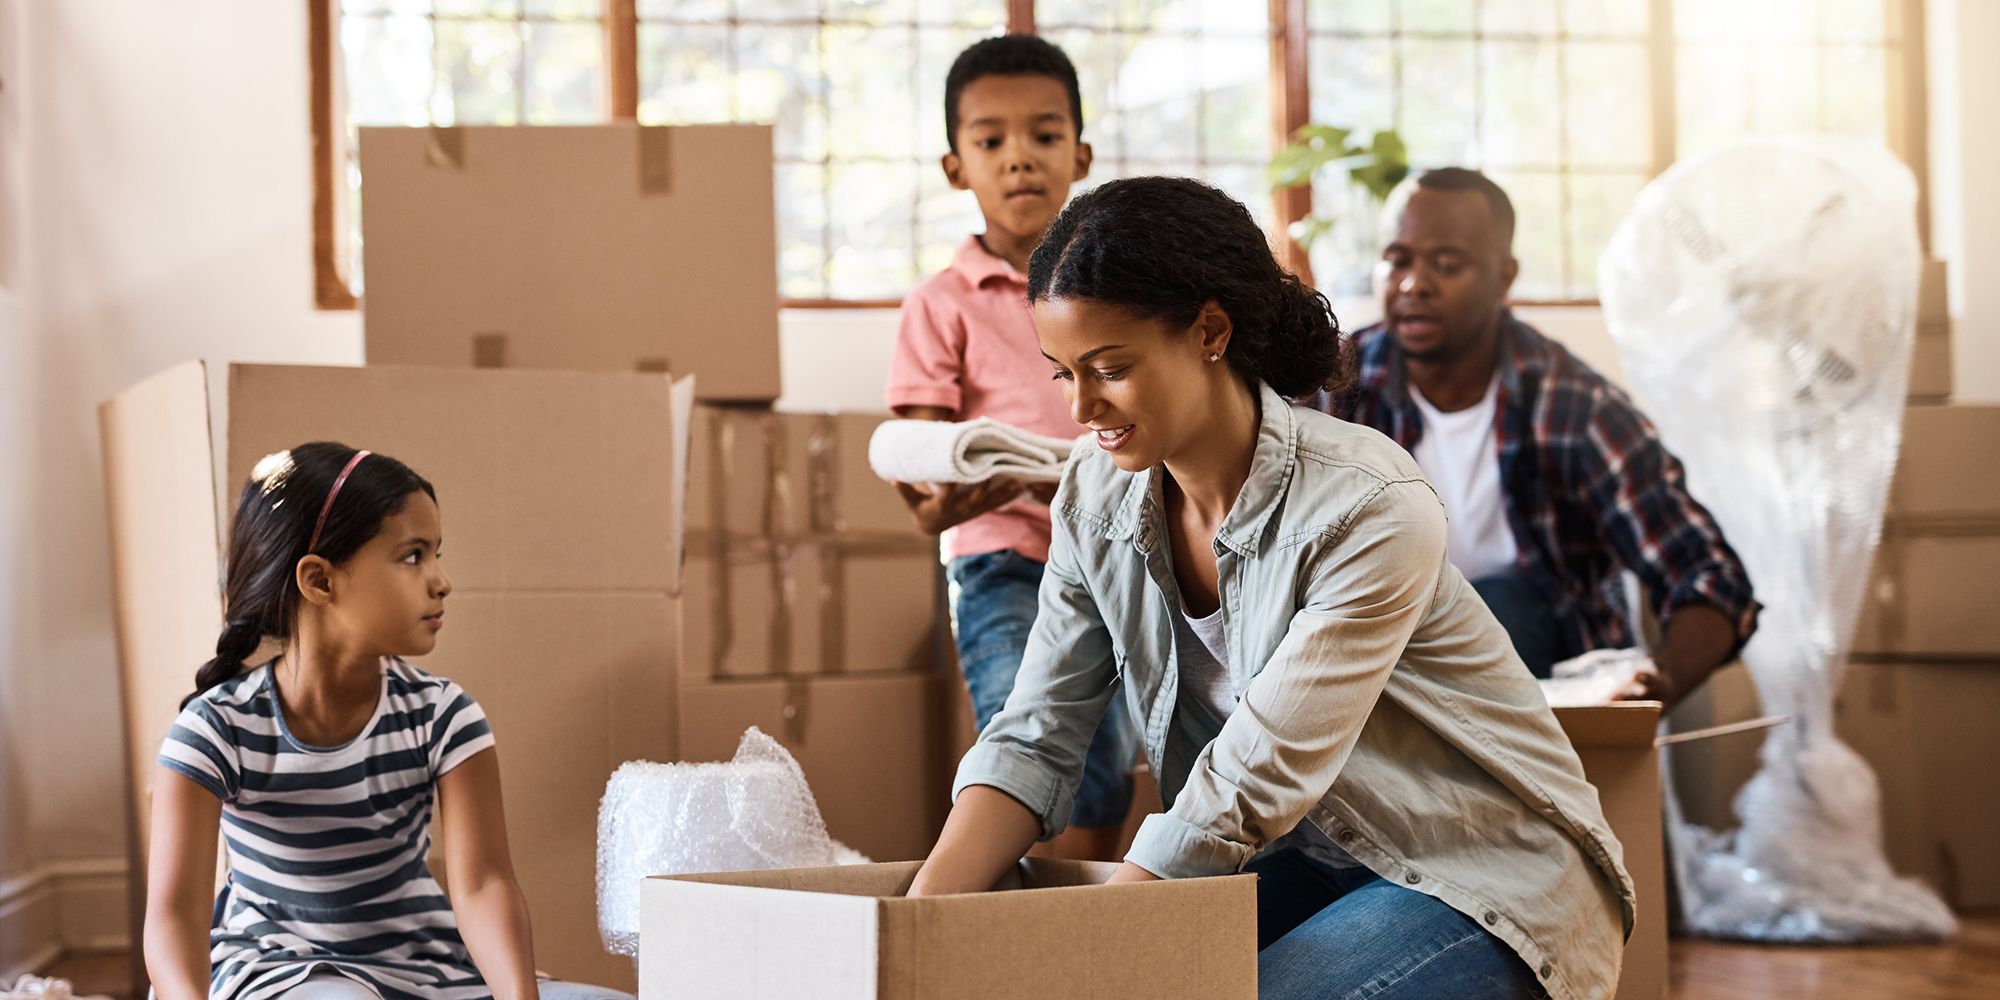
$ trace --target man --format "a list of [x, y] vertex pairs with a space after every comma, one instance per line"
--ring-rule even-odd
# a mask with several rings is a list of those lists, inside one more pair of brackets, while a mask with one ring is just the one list
[[1411, 451], [1443, 499], [1448, 515], [1448, 554], [1505, 626], [1531, 672], [1546, 677], [1554, 663], [1594, 650], [1635, 645], [1617, 566], [1637, 574], [1662, 625], [1662, 636], [1633, 695], [1675, 702], [1735, 655], [1754, 630], [1759, 608], [1743, 567], [1710, 514], [1687, 493], [1682, 467], [1623, 393], [1573, 355], [1514, 317], [1505, 302], [1519, 266], [1511, 251], [1515, 212], [1504, 190], [1477, 171], [1450, 167], [1426, 172], [1394, 193], [1385, 214], [1386, 246], [1377, 272], [1385, 319], [1355, 335], [1360, 374], [1354, 389], [1311, 400], [1322, 411], [1381, 430]]

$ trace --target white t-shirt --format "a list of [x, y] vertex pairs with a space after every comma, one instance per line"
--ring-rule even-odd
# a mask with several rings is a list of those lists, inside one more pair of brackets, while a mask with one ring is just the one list
[[1447, 513], [1447, 552], [1449, 561], [1469, 580], [1477, 580], [1513, 568], [1518, 552], [1508, 523], [1501, 489], [1495, 421], [1498, 380], [1497, 375], [1479, 403], [1455, 412], [1441, 412], [1411, 385], [1409, 392], [1421, 415], [1424, 430], [1413, 456], [1440, 496]]

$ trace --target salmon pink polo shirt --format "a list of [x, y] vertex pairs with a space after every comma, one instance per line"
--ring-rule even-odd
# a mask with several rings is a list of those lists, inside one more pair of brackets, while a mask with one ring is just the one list
[[[959, 248], [950, 267], [924, 281], [905, 298], [886, 391], [888, 407], [928, 406], [945, 408], [959, 422], [985, 416], [1038, 434], [1074, 438], [1084, 432], [1070, 417], [1065, 397], [1040, 349], [1027, 298], [1027, 278], [1004, 260], [987, 252], [976, 237], [969, 237]], [[1011, 549], [1046, 563], [1051, 529], [1048, 508], [1029, 500], [980, 516], [945, 532], [943, 547], [947, 559]]]

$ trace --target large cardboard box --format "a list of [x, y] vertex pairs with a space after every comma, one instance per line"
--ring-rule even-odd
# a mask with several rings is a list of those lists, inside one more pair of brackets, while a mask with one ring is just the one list
[[912, 899], [905, 896], [919, 862], [647, 879], [642, 891], [641, 1000], [797, 1000], [1046, 1000], [1068, 996], [1113, 1000], [1250, 1000], [1257, 995], [1255, 876], [1244, 875], [1111, 886], [1101, 884], [1115, 869], [1114, 865], [1030, 859], [996, 892]]
[[1616, 1000], [1660, 1000], [1667, 995], [1667, 936], [1666, 877], [1659, 758], [1655, 742], [1661, 708], [1658, 702], [1629, 702], [1605, 706], [1555, 709], [1556, 717], [1578, 754], [1588, 780], [1597, 788], [1602, 809], [1623, 850], [1623, 859], [1638, 897], [1638, 911], [1631, 937], [1626, 946]]
[[1946, 263], [1927, 259], [1923, 263], [1920, 275], [1916, 332], [1912, 355], [1908, 394], [1911, 402], [1942, 402], [1951, 395], [1954, 374]]
[[1861, 658], [1946, 657], [2000, 659], [2000, 615], [1993, 614], [1992, 585], [2000, 579], [2000, 463], [1991, 459], [2000, 452], [2000, 405], [1911, 406], [1905, 411], [1902, 444], [1883, 530], [1852, 651]]
[[259, 457], [305, 441], [337, 440], [399, 458], [432, 481], [438, 491], [452, 583], [450, 626], [422, 667], [460, 681], [487, 711], [499, 742], [513, 859], [534, 918], [538, 962], [560, 976], [610, 984], [632, 982], [631, 964], [604, 953], [594, 928], [595, 803], [611, 770], [628, 758], [672, 759], [677, 749], [676, 596], [679, 539], [676, 428], [685, 428], [689, 392], [664, 375], [406, 368], [289, 367], [190, 363], [166, 371], [120, 394], [101, 409], [135, 852], [143, 855], [155, 755], [199, 664], [211, 656], [220, 626], [219, 555], [240, 486]]
[[768, 401], [780, 396], [776, 243], [769, 125], [646, 127], [626, 123], [567, 127], [363, 128], [360, 133], [366, 285], [362, 306], [368, 363], [654, 371], [694, 374], [703, 400]]
[[1880, 790], [1885, 852], [1897, 873], [1914, 876], [1932, 885], [1953, 908], [1963, 911], [2000, 906], [2000, 770], [1991, 765], [2000, 759], [2000, 729], [1992, 722], [2000, 699], [2000, 660], [1960, 662], [1870, 662], [1850, 663], [1836, 707], [1836, 731], [1874, 767]]
[[687, 515], [686, 622], [683, 668], [690, 682], [872, 672], [929, 672], [934, 668], [939, 617], [936, 587], [939, 570], [937, 540], [917, 530], [897, 492], [870, 472], [867, 442], [885, 414], [784, 412], [761, 408], [698, 406], [693, 416]]
[[682, 752], [687, 760], [717, 760], [731, 757], [745, 728], [754, 724], [784, 744], [799, 761], [832, 836], [877, 861], [922, 859], [933, 844], [948, 809], [952, 759], [947, 754], [938, 678], [930, 672], [684, 685], [681, 698]]

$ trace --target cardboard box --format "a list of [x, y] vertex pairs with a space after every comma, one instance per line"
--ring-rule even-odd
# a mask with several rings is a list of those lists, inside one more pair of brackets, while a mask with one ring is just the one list
[[2000, 728], [1993, 724], [1994, 707], [2000, 704], [2000, 660], [1977, 662], [1895, 662], [1850, 664], [1836, 706], [1836, 731], [1875, 768], [1881, 795], [1884, 847], [1893, 869], [1931, 884], [1954, 909], [1963, 911], [2000, 906], [2000, 770], [1990, 765], [2000, 758]]
[[796, 1000], [1047, 1000], [1064, 996], [1103, 1000], [1251, 1000], [1257, 995], [1255, 876], [1244, 875], [1111, 886], [1099, 884], [1115, 870], [1114, 865], [1032, 859], [1001, 891], [914, 899], [904, 896], [919, 867], [917, 862], [647, 879], [642, 891], [641, 1000]]
[[286, 367], [190, 363], [166, 371], [120, 394], [101, 409], [135, 851], [143, 853], [155, 756], [200, 663], [211, 657], [222, 618], [217, 555], [241, 485], [261, 456], [309, 440], [338, 440], [397, 457], [431, 480], [438, 491], [453, 585], [451, 627], [421, 666], [459, 681], [482, 703], [498, 736], [513, 855], [536, 927], [538, 962], [560, 976], [612, 984], [632, 982], [631, 964], [604, 953], [594, 930], [594, 804], [612, 768], [630, 758], [673, 759], [677, 749], [675, 648], [680, 441], [690, 394], [663, 375], [407, 368]]
[[708, 400], [769, 401], [780, 396], [777, 275], [771, 129], [763, 124], [648, 127], [620, 124], [556, 127], [363, 128], [360, 136], [366, 288], [362, 306], [368, 363], [666, 371], [697, 375], [699, 396]]
[[1661, 710], [1658, 702], [1629, 702], [1606, 706], [1555, 709], [1556, 717], [1578, 754], [1588, 780], [1597, 788], [1603, 813], [1622, 846], [1624, 862], [1634, 885], [1639, 905], [1633, 931], [1626, 946], [1616, 1000], [1660, 1000], [1667, 995], [1667, 896], [1659, 758], [1655, 740]]
[[693, 415], [687, 516], [688, 548], [684, 669], [690, 682], [863, 672], [928, 672], [934, 668], [937, 631], [942, 627], [936, 591], [939, 570], [937, 540], [917, 530], [897, 492], [872, 474], [867, 462], [867, 442], [884, 415], [779, 412], [767, 409], [700, 406]]
[[1909, 407], [1905, 412], [1902, 445], [1879, 546], [1852, 650], [1858, 658], [1957, 657], [2000, 659], [2000, 616], [1994, 616], [1990, 585], [2000, 580], [2000, 463], [1988, 458], [2000, 452], [2000, 406], [1945, 405]]
[[832, 836], [878, 861], [922, 859], [934, 843], [947, 809], [954, 759], [947, 755], [939, 686], [933, 673], [685, 685], [681, 697], [682, 756], [690, 761], [730, 759], [745, 728], [754, 724], [784, 744], [798, 759]]

